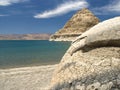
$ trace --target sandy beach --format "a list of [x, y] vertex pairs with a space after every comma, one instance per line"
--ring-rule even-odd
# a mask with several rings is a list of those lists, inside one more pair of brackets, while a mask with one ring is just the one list
[[0, 69], [0, 90], [49, 90], [46, 88], [48, 88], [52, 75], [52, 74], [54, 70], [57, 65], [49, 65], [45, 66], [41, 66], [25, 67], [20, 68], [6, 69]]

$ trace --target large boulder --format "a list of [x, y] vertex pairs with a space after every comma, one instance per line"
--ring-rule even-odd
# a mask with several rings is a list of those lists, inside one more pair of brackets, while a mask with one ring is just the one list
[[50, 37], [50, 40], [57, 41], [72, 41], [77, 37], [87, 30], [94, 26], [95, 25], [99, 23], [99, 19], [89, 10], [85, 8], [79, 11], [74, 15], [73, 16], [65, 25], [65, 26]]
[[85, 47], [90, 46], [94, 47], [97, 46], [95, 47], [102, 46], [120, 46], [120, 17], [116, 17], [108, 20], [106, 20], [96, 25], [84, 33], [80, 36], [76, 38], [77, 39], [73, 41], [72, 46], [70, 52], [71, 55], [76, 51]]
[[[120, 90], [120, 43], [119, 45], [120, 39], [120, 35], [118, 22], [116, 20], [116, 23], [114, 22], [112, 27], [115, 26], [112, 30], [110, 25], [107, 29], [101, 28], [103, 34], [100, 34], [102, 36], [99, 38], [104, 38], [103, 36], [105, 35], [103, 35], [105, 32], [108, 38], [108, 41], [110, 36], [114, 36], [118, 38], [116, 38], [112, 37], [111, 40], [112, 38], [111, 44], [101, 44], [102, 43], [98, 41], [100, 40], [95, 38], [97, 38], [96, 34], [93, 34], [94, 39], [98, 40], [97, 44], [98, 43], [101, 43], [99, 44], [101, 45], [94, 46], [95, 42], [94, 44], [90, 44], [90, 46], [80, 48], [76, 50], [72, 56], [71, 55], [69, 52], [71, 52], [73, 46], [71, 44], [71, 46], [63, 57], [59, 65], [56, 69], [54, 73], [51, 81], [50, 90]], [[109, 33], [108, 31], [108, 33], [105, 31], [109, 29], [111, 29], [111, 32]], [[80, 41], [78, 41], [79, 38], [78, 38], [76, 42], [82, 42]], [[97, 34], [98, 35], [99, 35], [99, 31], [98, 33], [96, 30]], [[116, 32], [117, 30], [117, 33], [111, 33], [112, 32]], [[107, 26], [109, 24], [106, 24], [106, 28]], [[82, 34], [84, 35], [86, 32]], [[101, 25], [103, 25], [102, 22]], [[107, 39], [106, 37], [105, 41]], [[79, 44], [77, 43], [78, 45], [79, 47]], [[93, 33], [95, 32], [90, 32]], [[116, 26], [117, 24], [117, 28]], [[95, 27], [97, 27], [96, 25]], [[111, 19], [110, 20], [111, 22]], [[109, 23], [109, 20], [108, 21]]]

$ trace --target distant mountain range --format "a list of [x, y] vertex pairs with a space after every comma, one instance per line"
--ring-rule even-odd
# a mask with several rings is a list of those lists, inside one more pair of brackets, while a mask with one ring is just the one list
[[51, 35], [52, 34], [11, 34], [5, 35], [7, 34], [3, 35], [5, 34], [0, 34], [0, 40], [48, 40]]

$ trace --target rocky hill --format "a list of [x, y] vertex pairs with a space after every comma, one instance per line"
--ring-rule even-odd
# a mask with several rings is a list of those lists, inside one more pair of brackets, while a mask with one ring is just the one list
[[77, 36], [81, 35], [81, 34], [95, 25], [99, 23], [99, 19], [89, 10], [85, 8], [86, 9], [83, 9], [79, 11], [74, 15], [72, 17], [65, 25], [65, 26], [50, 37], [51, 42], [52, 40], [55, 41], [73, 41]]
[[0, 34], [0, 40], [48, 40], [51, 34], [10, 34], [8, 35]]

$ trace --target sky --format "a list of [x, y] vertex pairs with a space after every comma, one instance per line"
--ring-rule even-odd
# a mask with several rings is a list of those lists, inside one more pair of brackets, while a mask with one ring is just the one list
[[0, 34], [19, 34], [38, 33], [53, 33], [55, 32], [64, 26], [65, 24], [77, 11], [82, 9], [83, 8], [87, 8], [93, 12], [101, 21], [118, 16], [120, 15], [120, 0], [0, 0]]

